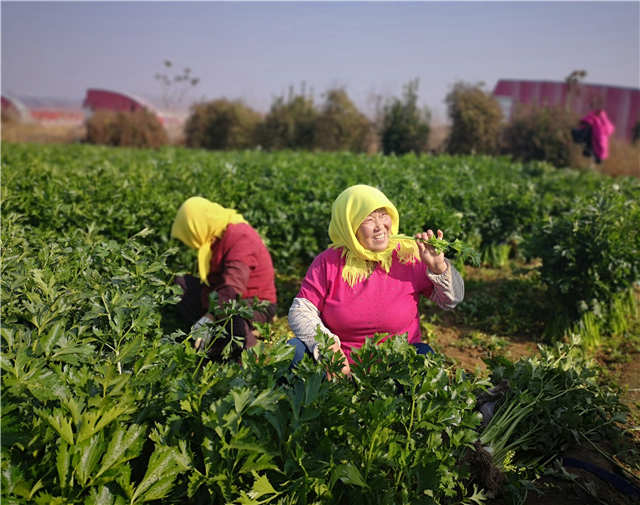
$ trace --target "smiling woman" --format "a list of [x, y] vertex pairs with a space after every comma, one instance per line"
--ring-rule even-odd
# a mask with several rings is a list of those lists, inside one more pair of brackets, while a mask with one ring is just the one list
[[356, 236], [361, 245], [372, 251], [379, 252], [384, 251], [388, 246], [392, 221], [390, 216], [384, 208], [379, 208], [370, 213], [364, 220], [357, 229]]
[[[431, 347], [421, 341], [418, 304], [421, 295], [428, 297], [445, 309], [452, 309], [464, 298], [464, 284], [458, 272], [442, 254], [421, 240], [398, 235], [399, 216], [396, 208], [381, 191], [370, 186], [356, 185], [345, 189], [333, 203], [329, 233], [332, 243], [330, 247], [315, 258], [289, 311], [289, 324], [296, 337], [289, 342], [296, 347], [294, 365], [308, 353], [317, 359], [318, 353], [315, 337], [318, 330], [334, 338], [332, 349], [345, 357], [343, 373], [350, 374], [351, 351], [362, 347], [367, 338], [384, 333], [389, 337], [406, 334], [419, 353], [431, 352]], [[435, 236], [432, 230], [417, 234], [416, 238], [427, 240]], [[443, 232], [437, 229], [437, 237], [442, 240]]]

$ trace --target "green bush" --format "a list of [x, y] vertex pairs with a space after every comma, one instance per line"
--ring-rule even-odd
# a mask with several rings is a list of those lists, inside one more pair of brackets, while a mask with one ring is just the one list
[[430, 113], [428, 109], [420, 110], [417, 105], [417, 90], [420, 82], [416, 79], [405, 85], [403, 99], [394, 98], [384, 107], [381, 134], [382, 149], [385, 154], [395, 154], [399, 155], [411, 152], [421, 153], [426, 151], [430, 128]]
[[330, 151], [342, 151], [363, 152], [367, 150], [371, 129], [370, 121], [356, 107], [343, 89], [333, 89], [328, 91], [325, 102], [317, 119], [315, 146], [320, 149]]
[[629, 180], [627, 189], [613, 183], [608, 187], [602, 187], [600, 192], [575, 200], [572, 209], [554, 218], [550, 218], [533, 233], [530, 246], [534, 255], [542, 259], [542, 264], [539, 268], [541, 280], [546, 286], [557, 307], [557, 329], [562, 330], [577, 322], [586, 312], [592, 312], [598, 319], [607, 321], [613, 300], [631, 288], [632, 284], [640, 279], [640, 206], [638, 202], [638, 186]]
[[231, 101], [223, 98], [211, 101], [197, 104], [192, 107], [190, 115], [185, 124], [185, 142], [188, 147], [192, 147], [221, 150], [226, 149], [243, 149], [252, 147], [256, 145], [256, 129], [261, 120], [260, 114], [249, 107], [239, 100]]
[[85, 140], [87, 143], [114, 146], [143, 147], [159, 147], [169, 143], [167, 132], [155, 114], [145, 109], [140, 109], [133, 111], [96, 110], [86, 122], [86, 136]]
[[289, 149], [312, 149], [315, 143], [316, 123], [318, 113], [311, 96], [306, 96], [305, 92], [296, 95], [291, 88], [287, 100], [282, 96], [275, 99], [268, 113], [258, 129], [258, 141], [261, 146], [268, 150]]
[[503, 118], [502, 112], [498, 102], [494, 97], [483, 90], [481, 85], [473, 85], [458, 81], [446, 97], [448, 112], [451, 123], [451, 129], [447, 144], [447, 151], [452, 154], [495, 154], [499, 151], [500, 143], [501, 122]]
[[557, 167], [564, 167], [569, 166], [571, 157], [571, 130], [577, 123], [578, 117], [562, 108], [552, 107], [521, 107], [516, 112], [515, 116], [505, 129], [504, 134], [504, 151], [519, 160], [528, 161], [535, 160], [546, 161]]

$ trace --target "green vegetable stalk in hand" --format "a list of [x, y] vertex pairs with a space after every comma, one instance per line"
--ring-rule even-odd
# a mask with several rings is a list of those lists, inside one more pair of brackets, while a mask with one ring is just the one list
[[453, 249], [456, 253], [465, 262], [469, 261], [473, 266], [480, 266], [480, 256], [478, 252], [470, 246], [459, 239], [457, 239], [452, 242], [446, 240], [441, 237], [431, 236], [426, 239], [422, 237], [413, 237], [402, 234], [394, 235], [394, 238], [416, 240], [427, 244], [433, 247], [437, 255], [445, 252], [449, 249]]

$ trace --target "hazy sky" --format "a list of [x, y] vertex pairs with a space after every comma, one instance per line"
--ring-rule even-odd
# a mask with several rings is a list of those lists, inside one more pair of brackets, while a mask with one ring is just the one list
[[242, 98], [249, 105], [265, 113], [275, 97], [286, 93], [291, 85], [298, 91], [303, 81], [319, 103], [323, 93], [334, 86], [344, 87], [359, 108], [370, 115], [374, 111], [374, 96], [400, 96], [405, 83], [418, 77], [420, 102], [430, 108], [437, 119], [446, 117], [444, 99], [453, 82], [461, 80], [472, 83], [483, 81], [491, 91], [500, 78], [562, 81], [573, 70], [587, 70], [586, 82], [640, 88], [640, 2], [188, 2], [0, 2], [2, 92], [18, 96], [55, 97], [81, 101], [88, 86], [129, 92], [156, 101], [162, 89], [154, 74], [164, 71], [163, 60], [170, 59], [181, 69], [188, 66], [201, 82], [192, 89], [189, 99]]

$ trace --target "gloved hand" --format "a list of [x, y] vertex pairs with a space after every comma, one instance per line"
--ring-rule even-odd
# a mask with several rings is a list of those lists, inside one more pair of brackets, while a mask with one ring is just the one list
[[[197, 333], [202, 335], [203, 331], [196, 331], [203, 327], [211, 324], [213, 322], [206, 314], [193, 324], [190, 331], [191, 335]], [[211, 337], [210, 332], [206, 332], [202, 336], [198, 336], [194, 344], [195, 351], [203, 350], [207, 345]]]

